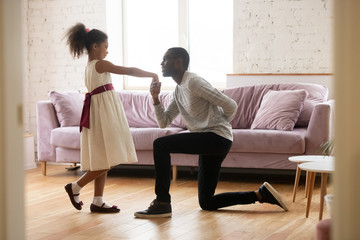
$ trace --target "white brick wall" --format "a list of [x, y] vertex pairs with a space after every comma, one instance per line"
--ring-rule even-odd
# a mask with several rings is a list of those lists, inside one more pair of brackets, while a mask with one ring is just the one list
[[21, 0], [22, 8], [22, 34], [22, 47], [24, 63], [23, 66], [23, 111], [24, 127], [24, 131], [26, 132], [30, 132], [30, 125], [29, 121], [30, 117], [29, 104], [29, 90], [28, 92], [29, 87], [28, 66], [28, 43], [27, 45], [28, 39], [27, 20], [27, 16], [28, 0]]
[[234, 0], [234, 73], [333, 73], [332, 56], [333, 0]]
[[29, 131], [36, 135], [36, 102], [40, 100], [48, 99], [48, 92], [54, 90], [60, 91], [73, 90], [81, 90], [85, 91], [84, 78], [84, 70], [87, 60], [86, 55], [79, 59], [74, 60], [70, 54], [65, 39], [62, 38], [67, 29], [78, 22], [82, 22], [90, 29], [95, 28], [105, 30], [106, 26], [106, 1], [92, 0], [25, 0], [27, 7], [27, 41], [27, 53], [28, 57], [27, 62], [27, 81], [24, 85], [25, 89], [28, 93], [24, 101], [29, 103], [25, 108], [25, 131]]

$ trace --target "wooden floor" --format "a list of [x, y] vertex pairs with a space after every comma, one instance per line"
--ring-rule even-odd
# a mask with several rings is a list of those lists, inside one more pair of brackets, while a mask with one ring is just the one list
[[[302, 177], [296, 203], [291, 202], [294, 177], [290, 175], [284, 176], [236, 173], [223, 173], [217, 188], [217, 193], [232, 191], [242, 191], [255, 190], [265, 181], [271, 183], [283, 196], [287, 200], [290, 210], [285, 212], [277, 206], [266, 204], [239, 205], [216, 211], [202, 211], [198, 204], [196, 175], [192, 175], [185, 171], [179, 173], [177, 181], [172, 183], [171, 189], [172, 199], [173, 217], [154, 220], [137, 219], [132, 216], [135, 211], [144, 210], [154, 198], [154, 174], [153, 170], [127, 169], [114, 170], [110, 173], [106, 184], [104, 198], [107, 203], [119, 205], [121, 212], [117, 214], [94, 214], [89, 211], [93, 193], [93, 185], [89, 184], [81, 191], [81, 199], [84, 203], [83, 210], [77, 211], [71, 204], [64, 189], [64, 184], [75, 181], [83, 173], [80, 171], [67, 171], [64, 165], [48, 165], [48, 171], [47, 176], [42, 176], [39, 168], [26, 171], [25, 178], [26, 231], [27, 239], [42, 239], [46, 240], [57, 239], [84, 239], [89, 240], [112, 239], [223, 239], [267, 239], [271, 240], [288, 239], [314, 239], [315, 226], [318, 221], [319, 197], [319, 179], [317, 179], [309, 218], [305, 218], [304, 180]], [[324, 218], [328, 218], [328, 213], [325, 208]]]

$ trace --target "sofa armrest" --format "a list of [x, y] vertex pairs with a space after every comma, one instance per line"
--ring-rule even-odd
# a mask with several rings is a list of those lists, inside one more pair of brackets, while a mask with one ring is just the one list
[[334, 99], [330, 100], [326, 103], [329, 103], [331, 111], [330, 109], [330, 127], [329, 125], [330, 129], [329, 138], [330, 140], [334, 140], [335, 128], [335, 100]]
[[311, 116], [307, 130], [305, 140], [306, 138], [306, 147], [305, 154], [321, 154], [320, 146], [324, 143], [329, 140], [331, 128], [331, 123], [330, 118], [332, 109], [333, 101], [327, 101], [329, 102], [320, 103], [315, 106]]
[[55, 128], [59, 127], [59, 123], [56, 114], [53, 104], [49, 101], [39, 101], [36, 106], [37, 114], [37, 141], [38, 161], [56, 161], [55, 148], [50, 144], [51, 130]]

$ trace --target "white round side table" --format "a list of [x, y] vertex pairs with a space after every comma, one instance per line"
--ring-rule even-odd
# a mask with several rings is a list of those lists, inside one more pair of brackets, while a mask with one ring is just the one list
[[[315, 162], [320, 161], [333, 159], [334, 158], [330, 156], [320, 155], [300, 155], [298, 156], [294, 156], [287, 158], [290, 160], [289, 161], [297, 163], [297, 166], [295, 179], [293, 191], [293, 202], [295, 202], [296, 194], [298, 188], [301, 171], [301, 169], [299, 169], [299, 164], [304, 163], [311, 162]], [[306, 174], [305, 193], [305, 197], [308, 197], [308, 187], [309, 179], [307, 175]]]
[[302, 170], [306, 170], [309, 174], [309, 188], [307, 205], [306, 210], [306, 217], [308, 217], [311, 203], [312, 194], [314, 186], [315, 181], [316, 173], [321, 173], [321, 184], [320, 203], [319, 220], [323, 219], [322, 218], [323, 213], [324, 197], [326, 195], [327, 189], [327, 178], [329, 173], [333, 173], [334, 171], [334, 159], [335, 158], [331, 157], [329, 159], [322, 161], [321, 161], [302, 163], [297, 166]]

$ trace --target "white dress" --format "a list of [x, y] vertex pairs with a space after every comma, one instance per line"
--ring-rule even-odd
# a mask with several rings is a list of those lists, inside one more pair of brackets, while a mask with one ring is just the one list
[[[81, 170], [85, 171], [90, 170], [92, 171], [108, 169], [121, 163], [132, 163], [137, 162], [136, 152], [124, 110], [118, 94], [115, 90], [109, 90], [92, 96], [90, 110], [90, 129], [83, 127], [81, 137]], [[89, 92], [100, 86], [107, 84], [112, 83], [110, 73], [98, 73], [95, 68], [97, 60], [93, 60], [87, 64], [85, 71], [85, 83]]]

